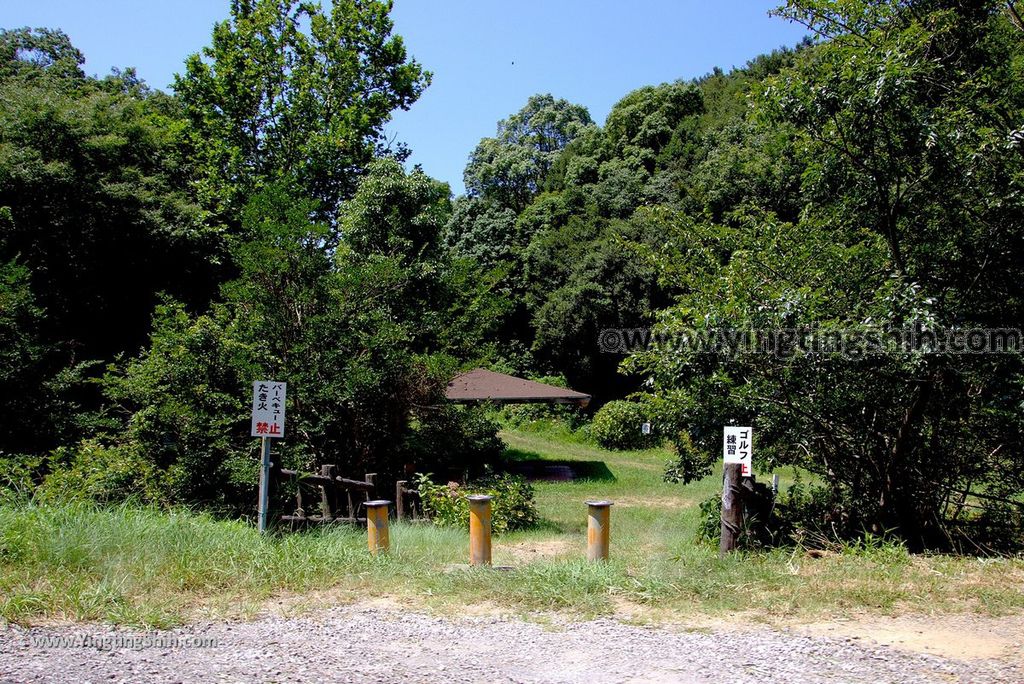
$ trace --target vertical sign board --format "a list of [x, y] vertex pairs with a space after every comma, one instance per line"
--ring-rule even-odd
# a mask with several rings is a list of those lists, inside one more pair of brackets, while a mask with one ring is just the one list
[[271, 463], [270, 458], [270, 439], [284, 437], [286, 382], [268, 381], [254, 381], [253, 388], [251, 435], [261, 438], [262, 455], [260, 477], [258, 527], [260, 532], [266, 532], [267, 520]]
[[284, 430], [286, 383], [270, 381], [255, 381], [253, 385], [251, 436], [264, 438], [284, 438]]
[[723, 463], [737, 463], [741, 465], [741, 475], [748, 478], [752, 473], [751, 467], [752, 459], [752, 429], [748, 427], [725, 426], [723, 444]]

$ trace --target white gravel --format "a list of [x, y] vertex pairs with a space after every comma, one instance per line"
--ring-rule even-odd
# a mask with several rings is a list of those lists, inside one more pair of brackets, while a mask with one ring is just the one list
[[[812, 637], [767, 629], [710, 632], [633, 626], [606, 619], [549, 626], [507, 617], [444, 618], [372, 607], [349, 606], [299, 618], [268, 617], [253, 622], [203, 623], [165, 632], [141, 632], [100, 625], [82, 625], [25, 629], [14, 626], [0, 627], [0, 681], [5, 682], [395, 682], [563, 682], [782, 683], [839, 682], [879, 684], [929, 682], [1024, 683], [1024, 670], [998, 660], [960, 661], [906, 652], [847, 639]], [[46, 638], [91, 639], [90, 646], [45, 644]], [[180, 646], [185, 639], [206, 639], [215, 643], [201, 648]], [[180, 647], [166, 648], [166, 639], [178, 638]], [[135, 638], [143, 647], [124, 646]], [[107, 647], [120, 639], [120, 648]], [[165, 643], [153, 647], [154, 638]]]

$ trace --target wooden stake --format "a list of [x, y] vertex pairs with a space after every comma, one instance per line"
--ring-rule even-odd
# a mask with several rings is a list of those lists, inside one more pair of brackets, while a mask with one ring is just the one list
[[396, 510], [396, 518], [398, 521], [402, 521], [404, 513], [404, 489], [407, 483], [405, 480], [399, 480], [396, 484], [396, 496], [395, 500]]
[[723, 557], [737, 548], [738, 539], [743, 522], [743, 515], [740, 488], [741, 473], [742, 465], [727, 462], [724, 466], [722, 501], [720, 547], [720, 557]]
[[321, 499], [322, 517], [325, 522], [339, 516], [339, 508], [334, 480], [337, 475], [337, 466], [332, 464], [325, 464], [321, 466], [321, 474], [326, 480], [321, 486]]

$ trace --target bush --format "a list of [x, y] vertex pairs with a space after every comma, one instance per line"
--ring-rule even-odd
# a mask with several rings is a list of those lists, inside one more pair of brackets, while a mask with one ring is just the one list
[[[765, 485], [758, 483], [756, 501], [745, 504], [744, 529], [738, 541], [740, 548], [750, 549], [797, 545], [809, 548], [827, 548], [838, 545], [842, 546], [847, 540], [870, 541], [878, 536], [857, 527], [850, 513], [850, 506], [839, 491], [819, 485], [805, 485], [799, 480], [778, 495], [772, 506], [769, 492]], [[721, 495], [716, 494], [701, 503], [697, 534], [698, 541], [717, 544], [720, 538]]]
[[512, 428], [532, 428], [545, 425], [560, 424], [564, 425], [567, 430], [574, 431], [585, 425], [587, 421], [585, 411], [577, 406], [569, 404], [518, 404], [504, 407], [499, 414], [502, 423]]
[[696, 541], [707, 544], [718, 544], [720, 539], [721, 527], [720, 523], [722, 503], [720, 494], [715, 494], [702, 501], [699, 505], [700, 513], [696, 533]]
[[0, 502], [26, 499], [34, 489], [35, 481], [34, 477], [41, 467], [42, 458], [23, 454], [7, 454], [0, 451]]
[[467, 527], [469, 517], [469, 505], [467, 496], [474, 494], [488, 494], [494, 497], [492, 504], [492, 531], [496, 534], [535, 527], [539, 520], [532, 486], [521, 477], [506, 474], [498, 475], [492, 474], [464, 485], [452, 481], [445, 485], [434, 483], [428, 474], [418, 475], [416, 481], [425, 512], [437, 526]]
[[[535, 423], [546, 424], [554, 424], [561, 423], [570, 431], [578, 430], [587, 423], [587, 415], [584, 409], [575, 404], [534, 403], [532, 404], [514, 404], [503, 407], [499, 413], [501, 422], [513, 428], [529, 427]], [[561, 376], [530, 377], [531, 380], [556, 387], [568, 388], [568, 382]]]
[[688, 433], [684, 431], [677, 431], [671, 440], [671, 446], [674, 452], [674, 456], [666, 466], [664, 481], [676, 483], [682, 482], [687, 483], [696, 481], [710, 474], [717, 461], [718, 455], [705, 452], [697, 447]]
[[101, 503], [109, 503], [132, 500], [142, 503], [154, 503], [161, 499], [160, 478], [150, 463], [131, 447], [107, 447], [88, 439], [74, 448], [61, 447], [54, 452], [50, 460], [50, 474], [35, 492], [41, 501], [93, 501]]
[[474, 406], [461, 406], [448, 404], [438, 407], [422, 417], [417, 423], [407, 442], [409, 461], [424, 469], [435, 469], [439, 472], [451, 471], [460, 473], [483, 464], [494, 463], [500, 458], [505, 446], [497, 434], [499, 426], [488, 414], [485, 408]]
[[1003, 554], [1020, 553], [1024, 546], [1024, 504], [1018, 496], [1016, 500], [996, 501], [987, 501], [981, 510], [976, 509], [961, 512], [954, 534], [954, 547], [961, 551]]
[[651, 448], [657, 445], [658, 439], [654, 430], [648, 435], [642, 434], [642, 424], [651, 419], [649, 407], [642, 403], [627, 401], [612, 401], [602, 407], [594, 416], [591, 427], [591, 434], [601, 447], [611, 449], [622, 450]]

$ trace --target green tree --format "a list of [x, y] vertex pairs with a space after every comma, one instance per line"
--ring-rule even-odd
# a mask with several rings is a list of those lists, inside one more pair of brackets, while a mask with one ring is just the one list
[[447, 352], [464, 359], [486, 356], [484, 341], [507, 309], [509, 304], [498, 288], [501, 273], [492, 273], [460, 255], [446, 251], [444, 243], [446, 226], [450, 225], [452, 211], [449, 186], [428, 177], [418, 169], [408, 174], [396, 160], [382, 159], [372, 164], [354, 196], [344, 207], [339, 219], [343, 239], [335, 260], [339, 268], [373, 269], [384, 277], [395, 276], [388, 302], [406, 320], [417, 350], [424, 352]]
[[806, 167], [806, 159], [800, 159], [794, 133], [788, 125], [761, 126], [745, 120], [741, 120], [707, 134], [704, 143], [706, 148], [686, 174], [684, 206], [693, 214], [705, 213], [711, 220], [721, 222], [729, 220], [733, 213], [744, 207], [756, 207], [767, 210], [784, 219], [795, 221], [804, 205], [804, 195], [801, 188], [802, 174]]
[[63, 405], [60, 357], [53, 346], [45, 344], [40, 338], [44, 311], [37, 306], [29, 284], [29, 272], [25, 267], [10, 262], [0, 265], [0, 381], [6, 387], [0, 406], [4, 419], [3, 439], [0, 443], [0, 457], [35, 454], [58, 445], [71, 426], [68, 407]]
[[85, 60], [81, 52], [71, 44], [69, 37], [60, 30], [23, 28], [12, 30], [0, 30], [0, 80], [22, 78], [35, 79], [44, 75], [61, 79], [81, 80], [85, 78], [81, 66]]
[[[146, 338], [152, 312], [161, 290], [192, 304], [205, 304], [212, 292], [223, 250], [218, 233], [203, 226], [199, 208], [190, 201], [182, 161], [182, 123], [172, 99], [147, 89], [130, 69], [100, 80], [83, 76], [80, 67], [83, 57], [61, 32], [25, 29], [0, 32], [0, 263], [15, 261], [26, 269], [27, 286], [39, 315], [33, 318], [31, 333], [46, 353], [47, 372], [34, 377], [68, 380], [79, 372], [61, 375], [60, 369], [81, 368], [89, 360], [109, 361], [118, 353], [137, 350]], [[72, 405], [57, 401], [33, 418], [35, 440], [23, 440], [18, 448], [39, 454], [60, 442], [62, 432], [37, 426], [72, 423]], [[87, 409], [95, 409], [99, 397], [80, 386], [77, 395]], [[36, 395], [50, 391], [40, 386], [30, 391]]]
[[141, 87], [131, 71], [99, 81], [83, 77], [72, 65], [82, 57], [59, 32], [0, 32], [0, 54], [13, 55], [15, 64], [7, 64], [0, 79], [0, 205], [6, 208], [8, 220], [0, 224], [0, 259], [18, 258], [31, 272], [32, 284], [40, 305], [46, 312], [44, 339], [68, 343], [79, 359], [106, 358], [142, 343], [157, 290], [167, 290], [193, 302], [209, 295], [210, 261], [217, 258], [216, 237], [201, 225], [198, 208], [188, 201], [179, 156], [181, 124], [169, 99]]
[[408, 175], [397, 161], [390, 159], [379, 159], [371, 165], [357, 192], [345, 206], [340, 221], [340, 229], [344, 245], [353, 252], [364, 257], [379, 256], [399, 258], [406, 263], [436, 261], [439, 255], [441, 233], [451, 214], [450, 189], [447, 184], [434, 180], [418, 169]]
[[196, 155], [200, 198], [218, 215], [231, 223], [253, 193], [270, 182], [293, 181], [309, 196], [318, 200], [320, 216], [332, 218], [340, 203], [353, 192], [364, 168], [384, 146], [383, 128], [396, 108], [407, 109], [429, 83], [430, 75], [408, 57], [401, 37], [391, 35], [390, 2], [335, 0], [326, 11], [313, 3], [294, 0], [232, 0], [230, 18], [215, 25], [211, 45], [188, 58], [184, 73], [175, 79], [174, 90], [182, 101]]
[[526, 279], [531, 285], [527, 298], [534, 335], [532, 347], [536, 361], [543, 370], [564, 375], [572, 387], [591, 393], [600, 401], [623, 396], [638, 389], [638, 378], [618, 373], [621, 356], [603, 352], [598, 343], [600, 332], [606, 328], [630, 328], [649, 325], [655, 311], [669, 303], [669, 284], [659, 282], [657, 270], [645, 256], [646, 250], [666, 240], [672, 227], [660, 208], [638, 210], [629, 221], [603, 221], [572, 217], [564, 227], [538, 234], [526, 253]]
[[[256, 478], [255, 442], [248, 436], [247, 398], [254, 378], [269, 377], [289, 382], [287, 439], [275, 446], [285, 466], [307, 470], [332, 462], [351, 475], [375, 471], [384, 478], [399, 475], [403, 467], [433, 454], [436, 460], [418, 463], [428, 469], [442, 465], [445, 457], [439, 438], [463, 445], [461, 452], [492, 448], [474, 414], [442, 410], [443, 389], [458, 365], [449, 352], [464, 353], [478, 345], [474, 331], [498, 318], [488, 307], [487, 287], [468, 282], [461, 271], [437, 258], [438, 234], [447, 217], [448, 187], [416, 172], [408, 175], [393, 159], [373, 163], [339, 221], [345, 238], [335, 251], [323, 248], [335, 228], [309, 217], [317, 215], [314, 201], [292, 186], [274, 183], [252, 197], [244, 213], [241, 231], [232, 241], [232, 257], [240, 276], [222, 286], [222, 298], [206, 313], [195, 317], [173, 302], [159, 309], [149, 350], [106, 376], [105, 391], [123, 423], [104, 437], [116, 452], [141, 456], [157, 484], [133, 489], [160, 492], [164, 501], [202, 505], [226, 513], [250, 511]], [[103, 453], [84, 443], [72, 461], [79, 469]]]
[[522, 110], [499, 122], [496, 138], [483, 138], [472, 153], [464, 173], [464, 180], [469, 196], [490, 198], [503, 207], [520, 212], [540, 190], [549, 171], [559, 152], [594, 124], [585, 108], [547, 94], [531, 96]]
[[289, 382], [287, 439], [277, 446], [283, 465], [311, 470], [324, 463], [338, 463], [346, 473], [392, 472], [401, 464], [413, 405], [430, 405], [444, 383], [428, 361], [416, 356], [405, 312], [392, 310], [392, 292], [405, 281], [403, 269], [348, 262], [337, 268], [321, 245], [331, 228], [309, 219], [314, 203], [287, 186], [271, 185], [252, 199], [243, 218], [243, 234], [233, 247], [233, 257], [240, 269], [239, 277], [223, 286], [223, 299], [206, 314], [191, 317], [182, 307], [172, 304], [159, 308], [150, 349], [107, 377], [104, 387], [116, 410], [125, 418], [122, 428], [107, 437], [119, 449], [142, 454], [159, 475], [164, 500], [202, 505], [225, 513], [248, 511], [256, 477], [253, 440], [248, 437], [246, 400], [254, 378], [271, 377]]
[[460, 197], [455, 201], [451, 218], [445, 229], [444, 238], [447, 246], [454, 254], [472, 259], [482, 266], [491, 267], [514, 261], [517, 256], [517, 250], [525, 246], [518, 235], [516, 211], [498, 204], [495, 200]]
[[644, 87], [632, 92], [617, 103], [609, 113], [604, 130], [605, 137], [610, 148], [618, 157], [644, 167], [649, 172], [653, 172], [658, 155], [671, 142], [673, 133], [684, 118], [703, 113], [704, 104], [701, 90], [693, 84], [677, 83]]
[[[654, 349], [631, 360], [632, 370], [649, 373], [661, 397], [682, 407], [679, 473], [689, 480], [710, 468], [725, 421], [753, 422], [764, 464], [796, 463], [820, 475], [844, 508], [831, 518], [840, 534], [894, 533], [916, 548], [957, 544], [967, 536], [964, 491], [1007, 499], [1021, 490], [1021, 354], [962, 355], [886, 346], [884, 330], [935, 332], [977, 326], [1019, 328], [1024, 317], [1017, 267], [1022, 257], [1021, 155], [1017, 153], [1012, 112], [1021, 110], [1020, 39], [998, 4], [794, 1], [781, 11], [831, 39], [800, 54], [792, 67], [769, 79], [754, 111], [760, 126], [791, 128], [802, 174], [800, 220], [791, 223], [757, 209], [734, 215], [731, 226], [715, 226], [680, 218], [680, 240], [669, 242], [659, 269], [685, 293], [661, 318], [662, 329], [677, 336], [719, 335], [728, 330], [794, 330], [810, 343], [840, 332], [854, 348], [804, 350], [761, 336], [770, 353], [739, 353], [728, 348]], [[704, 452], [687, 447], [690, 437]]]

